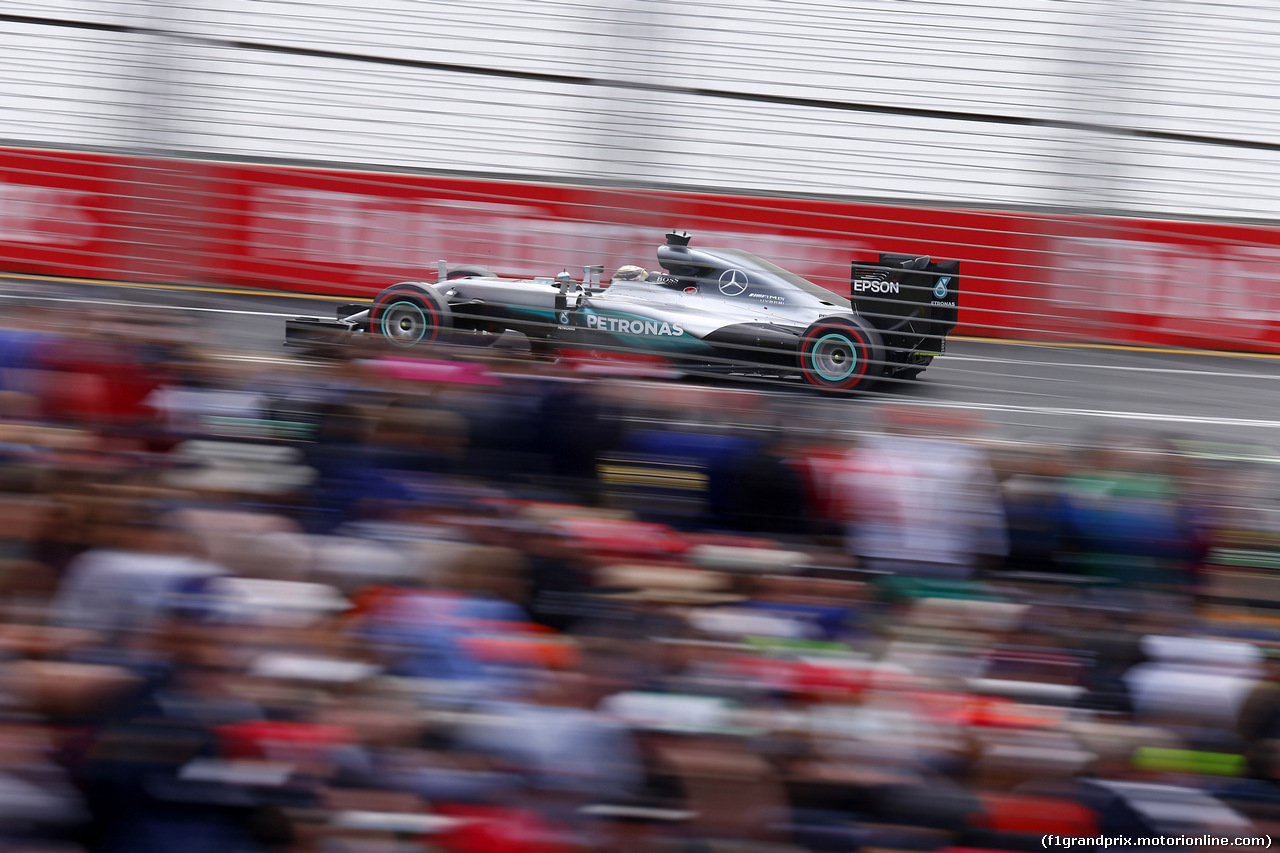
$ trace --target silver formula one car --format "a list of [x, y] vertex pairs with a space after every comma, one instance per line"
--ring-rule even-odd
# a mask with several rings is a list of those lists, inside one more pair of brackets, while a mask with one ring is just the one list
[[694, 248], [688, 232], [670, 232], [656, 254], [665, 273], [653, 277], [634, 267], [636, 277], [600, 284], [601, 267], [585, 267], [582, 283], [565, 272], [553, 278], [505, 279], [479, 268], [449, 269], [442, 263], [438, 282], [401, 282], [383, 290], [371, 304], [341, 306], [337, 319], [299, 318], [288, 321], [286, 340], [293, 345], [354, 335], [373, 335], [400, 349], [467, 337], [489, 338], [514, 331], [523, 335], [537, 348], [641, 353], [660, 356], [689, 373], [750, 375], [801, 380], [824, 391], [864, 390], [882, 379], [913, 379], [941, 352], [958, 316], [959, 261], [883, 253], [876, 264], [852, 263], [851, 298], [842, 297], [743, 250]]

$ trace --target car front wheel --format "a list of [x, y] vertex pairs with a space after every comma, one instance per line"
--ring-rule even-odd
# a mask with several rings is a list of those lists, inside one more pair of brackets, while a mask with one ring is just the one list
[[413, 283], [401, 283], [388, 288], [377, 296], [370, 314], [370, 327], [373, 333], [395, 347], [405, 348], [439, 342], [445, 332], [452, 324], [452, 316], [446, 303], [429, 287]]

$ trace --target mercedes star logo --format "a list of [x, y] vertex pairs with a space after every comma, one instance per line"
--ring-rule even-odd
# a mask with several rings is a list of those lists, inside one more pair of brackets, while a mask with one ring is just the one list
[[742, 270], [736, 269], [730, 269], [723, 272], [719, 278], [719, 290], [724, 294], [730, 296], [737, 296], [744, 292], [747, 286], [748, 280], [746, 274]]

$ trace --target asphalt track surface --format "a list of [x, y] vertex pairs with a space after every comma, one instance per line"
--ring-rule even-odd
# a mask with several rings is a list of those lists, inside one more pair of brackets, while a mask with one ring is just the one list
[[[1245, 445], [1244, 456], [1280, 459], [1280, 357], [1089, 345], [1047, 345], [958, 338], [949, 342], [947, 356], [940, 358], [917, 380], [866, 398], [831, 400], [803, 390], [777, 390], [792, 401], [797, 416], [836, 420], [854, 429], [872, 422], [879, 408], [889, 402], [942, 406], [962, 417], [975, 416], [993, 425], [997, 437], [1074, 446], [1101, 432], [1164, 436], [1220, 445]], [[240, 358], [268, 362], [297, 356], [282, 344], [284, 320], [292, 316], [333, 316], [336, 305], [347, 300], [188, 287], [174, 287], [0, 275], [0, 309], [22, 302], [53, 307], [123, 309], [186, 328], [208, 346]]]

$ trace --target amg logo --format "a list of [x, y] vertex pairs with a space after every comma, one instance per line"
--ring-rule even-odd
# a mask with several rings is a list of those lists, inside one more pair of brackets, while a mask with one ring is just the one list
[[887, 293], [900, 294], [900, 288], [899, 283], [887, 281], [879, 279], [865, 278], [854, 279], [852, 283], [852, 291], [857, 292]]
[[667, 336], [683, 336], [685, 332], [681, 323], [670, 323], [652, 320], [628, 320], [624, 318], [613, 317], [590, 314], [586, 318], [588, 328], [598, 329], [613, 332]]

